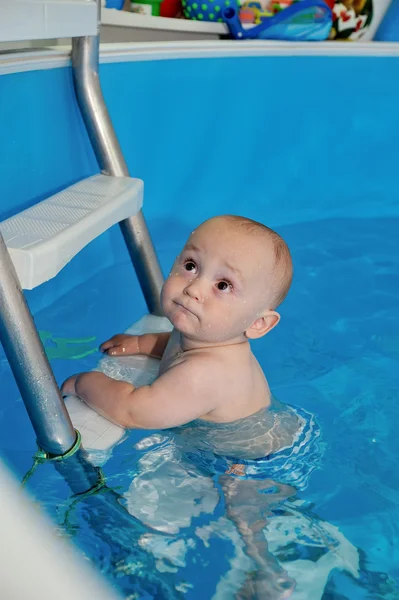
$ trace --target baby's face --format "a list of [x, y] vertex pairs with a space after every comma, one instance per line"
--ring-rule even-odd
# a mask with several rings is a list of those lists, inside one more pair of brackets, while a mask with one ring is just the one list
[[185, 336], [198, 342], [215, 343], [229, 342], [243, 337], [244, 333], [268, 305], [268, 276], [272, 271], [274, 263], [273, 247], [259, 241], [259, 237], [250, 235], [237, 230], [221, 218], [206, 222], [193, 232], [183, 250], [176, 260], [172, 270], [162, 289], [162, 303], [165, 314], [176, 328]]

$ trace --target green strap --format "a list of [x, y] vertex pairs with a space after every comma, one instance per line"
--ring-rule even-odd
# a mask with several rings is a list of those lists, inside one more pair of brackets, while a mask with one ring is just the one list
[[37, 467], [41, 464], [45, 462], [46, 458], [42, 451], [38, 450], [35, 454], [33, 458], [33, 465], [25, 475], [22, 480], [21, 484], [21, 488], [24, 488], [28, 481], [34, 473]]
[[22, 489], [27, 483], [34, 473], [39, 465], [45, 463], [47, 460], [52, 461], [58, 461], [63, 460], [72, 456], [81, 446], [81, 435], [79, 431], [75, 429], [76, 435], [75, 444], [64, 454], [58, 456], [54, 456], [46, 452], [39, 447], [37, 451], [33, 457], [33, 462], [32, 466], [22, 479], [21, 485]]

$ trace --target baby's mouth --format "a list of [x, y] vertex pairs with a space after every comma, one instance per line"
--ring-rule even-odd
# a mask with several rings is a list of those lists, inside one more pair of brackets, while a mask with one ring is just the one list
[[187, 312], [198, 318], [198, 317], [195, 313], [182, 303], [178, 302], [179, 301], [174, 301], [175, 304], [181, 308], [182, 308]]

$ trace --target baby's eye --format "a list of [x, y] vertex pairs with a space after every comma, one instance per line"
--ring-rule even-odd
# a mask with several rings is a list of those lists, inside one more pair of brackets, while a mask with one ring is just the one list
[[216, 286], [218, 290], [225, 292], [229, 291], [233, 289], [232, 283], [226, 280], [221, 280], [223, 281], [219, 281]]
[[190, 259], [187, 259], [184, 263], [184, 269], [189, 272], [195, 274], [197, 271], [197, 267], [194, 261]]

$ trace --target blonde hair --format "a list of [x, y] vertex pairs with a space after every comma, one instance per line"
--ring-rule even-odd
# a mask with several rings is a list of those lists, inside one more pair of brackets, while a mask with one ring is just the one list
[[271, 308], [277, 308], [285, 299], [289, 291], [292, 282], [293, 274], [293, 269], [292, 258], [288, 246], [282, 237], [272, 229], [261, 223], [245, 217], [234, 215], [225, 215], [215, 218], [220, 218], [226, 221], [233, 226], [243, 231], [248, 234], [267, 236], [267, 239], [272, 242], [275, 260], [273, 270], [275, 277], [272, 293], [271, 304]]

